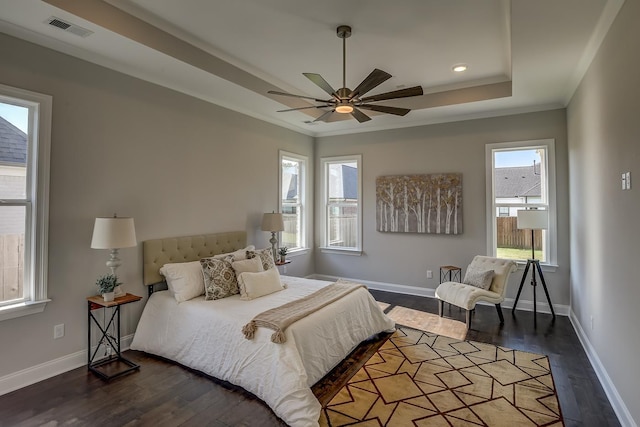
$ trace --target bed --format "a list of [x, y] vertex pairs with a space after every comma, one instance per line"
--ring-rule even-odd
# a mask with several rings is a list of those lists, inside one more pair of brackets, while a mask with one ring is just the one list
[[[272, 343], [272, 330], [258, 327], [252, 339], [246, 339], [242, 332], [243, 327], [258, 314], [297, 299], [305, 297], [330, 284], [331, 282], [284, 276], [279, 276], [286, 289], [250, 300], [241, 300], [239, 295], [213, 300], [200, 296], [178, 303], [169, 290], [151, 292], [143, 312], [130, 348], [163, 357], [242, 387], [263, 400], [283, 421], [292, 426], [318, 426], [321, 406], [309, 388], [346, 357], [360, 342], [380, 332], [394, 330], [395, 324], [382, 311], [366, 288], [359, 288], [326, 306], [295, 322], [284, 331], [286, 339], [283, 343]], [[167, 263], [185, 263], [246, 248], [246, 235], [243, 231], [176, 238], [151, 240], [143, 243], [144, 283], [150, 287], [164, 281], [158, 270]]]

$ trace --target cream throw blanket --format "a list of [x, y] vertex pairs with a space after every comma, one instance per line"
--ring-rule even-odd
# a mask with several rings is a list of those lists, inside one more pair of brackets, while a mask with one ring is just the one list
[[271, 337], [271, 341], [275, 343], [284, 343], [286, 340], [284, 330], [293, 323], [320, 309], [365, 285], [339, 280], [338, 281], [323, 288], [303, 298], [290, 302], [278, 307], [265, 311], [257, 315], [247, 324], [241, 329], [246, 339], [253, 339], [257, 327], [264, 327], [275, 330]]

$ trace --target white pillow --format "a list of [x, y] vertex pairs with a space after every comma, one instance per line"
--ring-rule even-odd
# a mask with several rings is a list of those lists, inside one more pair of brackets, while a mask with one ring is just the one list
[[189, 300], [204, 294], [205, 289], [204, 284], [204, 280], [201, 266], [198, 260], [193, 262], [177, 263], [168, 263], [161, 267], [159, 271], [165, 278], [169, 289], [178, 303]]
[[241, 249], [240, 249], [234, 252], [215, 255], [212, 257], [215, 259], [224, 259], [228, 257], [232, 257], [235, 260], [243, 260], [247, 258], [246, 252], [255, 250], [255, 246], [254, 245], [250, 245], [245, 248]]
[[246, 272], [251, 272], [255, 273], [264, 271], [263, 265], [261, 259], [258, 257], [250, 259], [246, 259], [238, 261], [232, 261], [232, 266], [235, 271], [236, 275]]
[[243, 300], [250, 300], [276, 292], [284, 289], [280, 281], [280, 276], [278, 271], [276, 268], [272, 268], [265, 271], [254, 273], [248, 272], [240, 273], [238, 276], [238, 282], [242, 301]]

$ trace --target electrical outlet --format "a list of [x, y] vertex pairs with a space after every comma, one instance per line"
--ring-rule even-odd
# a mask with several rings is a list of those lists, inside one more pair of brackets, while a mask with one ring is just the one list
[[65, 332], [64, 329], [64, 324], [59, 324], [54, 326], [54, 332], [53, 337], [54, 339], [58, 339], [63, 337]]
[[626, 180], [626, 186], [627, 190], [630, 190], [631, 188], [631, 176], [630, 172], [626, 172], [625, 176]]
[[427, 277], [428, 279], [432, 279], [433, 278], [433, 274], [432, 270], [427, 270]]
[[594, 317], [592, 316], [590, 316], [590, 324], [591, 330], [594, 330]]
[[283, 267], [283, 274], [286, 274], [287, 272], [287, 267], [286, 263]]
[[106, 346], [105, 350], [106, 352], [106, 356], [111, 356], [112, 350], [113, 349], [109, 346]]

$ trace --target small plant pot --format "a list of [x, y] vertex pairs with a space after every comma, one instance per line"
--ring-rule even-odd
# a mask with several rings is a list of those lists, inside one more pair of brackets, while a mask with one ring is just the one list
[[281, 263], [285, 263], [286, 259], [286, 256], [284, 256], [280, 255], [280, 257], [279, 262]]
[[104, 301], [107, 302], [113, 301], [115, 297], [115, 292], [111, 291], [113, 292], [110, 292], [102, 294]]

